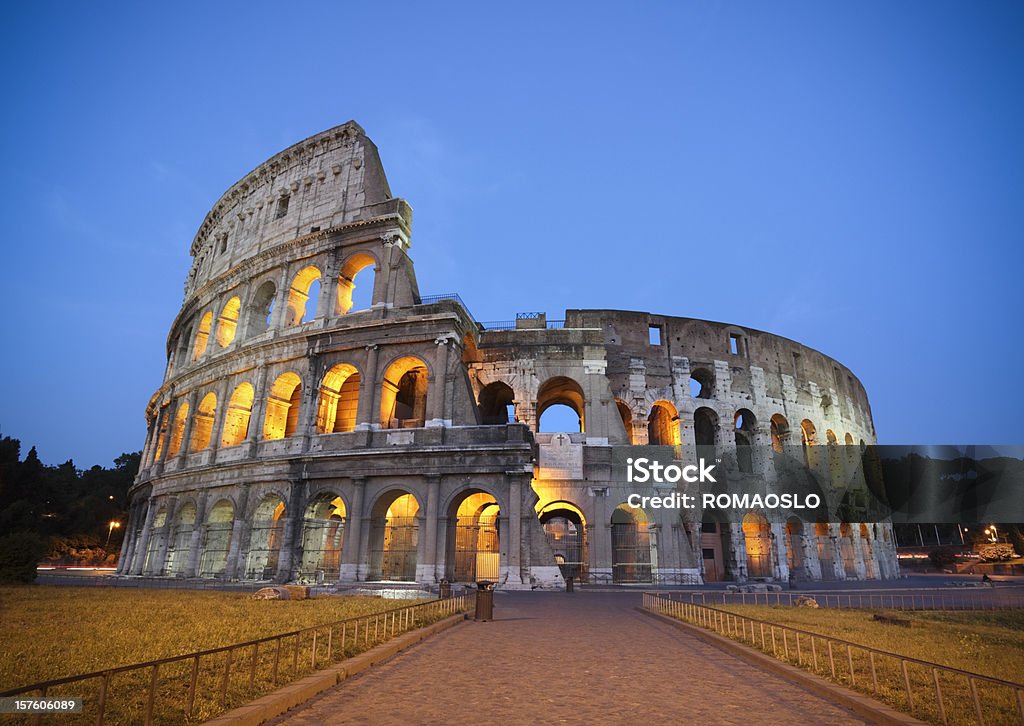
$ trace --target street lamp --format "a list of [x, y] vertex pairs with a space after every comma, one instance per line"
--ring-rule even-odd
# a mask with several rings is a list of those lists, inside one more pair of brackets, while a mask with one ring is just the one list
[[998, 540], [998, 534], [997, 529], [995, 525], [991, 525], [983, 531], [989, 538], [992, 543], [996, 543]]
[[120, 528], [121, 524], [119, 521], [110, 521], [108, 528], [108, 536], [106, 540], [105, 547], [109, 546], [109, 543], [113, 529]]

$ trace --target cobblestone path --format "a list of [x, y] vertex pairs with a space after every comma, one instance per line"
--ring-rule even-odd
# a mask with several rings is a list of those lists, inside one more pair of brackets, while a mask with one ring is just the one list
[[346, 723], [418, 725], [455, 722], [492, 724], [591, 723], [796, 724], [840, 724], [865, 723], [846, 710], [635, 610], [641, 593], [497, 593], [495, 599], [495, 622], [463, 623], [342, 684], [273, 722], [293, 726]]

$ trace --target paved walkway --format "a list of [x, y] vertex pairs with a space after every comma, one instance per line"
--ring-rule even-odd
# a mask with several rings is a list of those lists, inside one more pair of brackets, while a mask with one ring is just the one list
[[498, 593], [495, 599], [495, 622], [461, 624], [329, 691], [272, 723], [296, 726], [327, 724], [438, 724], [451, 722], [499, 724], [641, 722], [719, 724], [840, 724], [865, 723], [847, 711], [671, 627], [635, 611], [641, 593]]

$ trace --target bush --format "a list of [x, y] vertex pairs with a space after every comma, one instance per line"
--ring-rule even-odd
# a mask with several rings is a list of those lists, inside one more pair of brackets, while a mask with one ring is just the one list
[[956, 556], [956, 551], [948, 547], [944, 547], [930, 551], [928, 556], [934, 566], [938, 569], [945, 569], [949, 567], [955, 562]]
[[18, 532], [0, 536], [0, 582], [11, 583], [29, 583], [35, 581], [37, 565], [46, 550], [45, 544], [37, 534], [25, 532]]

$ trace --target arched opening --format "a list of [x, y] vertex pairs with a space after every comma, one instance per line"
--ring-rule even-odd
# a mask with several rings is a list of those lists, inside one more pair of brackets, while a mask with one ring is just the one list
[[839, 449], [837, 437], [833, 430], [829, 429], [826, 432], [828, 463], [829, 465], [830, 478], [833, 488], [842, 488], [846, 486], [845, 473], [841, 453]]
[[168, 459], [177, 456], [180, 451], [189, 410], [189, 406], [187, 402], [182, 401], [179, 405], [174, 419], [174, 423], [172, 429], [171, 438], [168, 450]]
[[341, 315], [353, 311], [367, 309], [372, 306], [372, 298], [374, 283], [374, 275], [376, 260], [370, 255], [366, 253], [358, 253], [347, 259], [339, 275], [334, 315]]
[[700, 542], [703, 565], [703, 578], [705, 582], [712, 582], [726, 580], [727, 574], [724, 559], [724, 553], [729, 551], [730, 537], [728, 525], [717, 519], [711, 511], [705, 511], [703, 520], [700, 526]]
[[166, 403], [160, 410], [158, 417], [159, 425], [157, 431], [157, 443], [154, 457], [154, 461], [159, 462], [162, 457], [166, 441], [167, 432], [169, 425], [169, 415], [168, 406]]
[[626, 504], [621, 504], [613, 511], [611, 519], [613, 583], [639, 583], [652, 581], [650, 534], [646, 515], [643, 510], [630, 507]]
[[302, 387], [301, 380], [298, 375], [292, 372], [287, 372], [280, 375], [272, 385], [267, 399], [267, 403], [263, 434], [265, 440], [274, 440], [286, 438], [294, 434], [297, 429]]
[[399, 490], [394, 490], [381, 496], [375, 504], [371, 512], [369, 547], [370, 551], [369, 580], [400, 581], [414, 581], [416, 577], [419, 503], [413, 495]]
[[167, 508], [161, 507], [154, 517], [151, 525], [144, 565], [143, 566], [143, 574], [161, 575], [164, 562], [157, 562], [157, 557], [163, 545], [167, 518]]
[[712, 370], [705, 368], [697, 368], [691, 371], [689, 385], [692, 398], [707, 399], [712, 398], [714, 390], [714, 375]]
[[204, 528], [201, 560], [199, 570], [199, 576], [203, 578], [215, 578], [223, 576], [226, 568], [228, 552], [230, 548], [234, 515], [234, 508], [231, 502], [227, 500], [219, 500], [208, 514]]
[[771, 531], [768, 521], [762, 514], [755, 512], [748, 512], [743, 518], [742, 524], [744, 535], [747, 558], [747, 568], [748, 576], [752, 578], [769, 578], [773, 577]]
[[192, 438], [189, 449], [193, 452], [208, 448], [211, 441], [216, 409], [216, 395], [212, 391], [203, 397], [197, 409], [193, 423]]
[[616, 407], [623, 424], [628, 443], [632, 445], [635, 443], [634, 438], [632, 412], [627, 404], [619, 399], [615, 399]]
[[801, 423], [802, 442], [805, 458], [806, 465], [812, 469], [817, 465], [817, 452], [814, 447], [816, 446], [816, 430], [814, 425], [809, 419], [804, 419]]
[[235, 338], [241, 305], [239, 297], [233, 296], [225, 305], [218, 320], [217, 333], [217, 343], [221, 348], [225, 348], [231, 344]]
[[229, 400], [225, 417], [221, 445], [225, 447], [238, 445], [244, 442], [248, 435], [254, 395], [254, 388], [247, 382], [243, 382], [235, 388]]
[[[314, 266], [307, 266], [297, 273], [288, 292], [286, 327], [298, 325], [311, 319], [315, 316], [321, 271]], [[313, 283], [317, 283], [314, 290]]]
[[203, 356], [206, 351], [212, 324], [212, 311], [206, 311], [202, 317], [197, 331], [194, 345], [192, 358], [193, 362], [197, 361]]
[[873, 553], [873, 541], [872, 532], [866, 524], [862, 523], [859, 525], [860, 535], [860, 542], [862, 554], [862, 558], [865, 566], [865, 574], [868, 579], [878, 579], [878, 573]]
[[573, 577], [578, 582], [587, 581], [589, 573], [587, 540], [585, 519], [581, 510], [568, 502], [558, 501], [547, 505], [539, 512], [539, 518], [545, 533], [547, 540], [563, 578]]
[[739, 409], [734, 416], [734, 434], [738, 467], [740, 472], [747, 473], [753, 473], [753, 447], [756, 424], [756, 420], [752, 412], [747, 409]]
[[856, 579], [857, 575], [855, 561], [856, 555], [853, 540], [853, 531], [850, 524], [845, 522], [840, 524], [840, 552], [842, 557], [843, 569], [848, 579]]
[[298, 575], [312, 579], [318, 583], [333, 583], [340, 579], [341, 560], [344, 542], [344, 535], [347, 517], [345, 504], [341, 498], [333, 493], [320, 493], [307, 507], [303, 524], [303, 555]]
[[385, 428], [414, 428], [421, 427], [425, 424], [428, 383], [428, 371], [424, 362], [415, 356], [406, 356], [394, 361], [386, 370], [382, 382], [381, 405], [381, 425]]
[[775, 414], [771, 417], [770, 424], [770, 431], [773, 451], [779, 454], [784, 453], [784, 446], [788, 443], [789, 435], [789, 426], [785, 417], [780, 414]]
[[707, 407], [700, 407], [694, 413], [694, 429], [695, 441], [699, 458], [712, 459], [715, 455], [715, 448], [718, 441], [718, 416], [713, 410]]
[[192, 537], [195, 525], [197, 512], [195, 504], [191, 502], [187, 502], [178, 509], [167, 554], [165, 569], [166, 574], [170, 576], [179, 577], [185, 574], [190, 554]]
[[261, 500], [254, 513], [250, 532], [249, 545], [245, 567], [244, 578], [252, 580], [273, 580], [278, 572], [280, 551], [283, 539], [285, 504], [278, 495], [268, 495]]
[[325, 374], [320, 387], [316, 424], [318, 433], [353, 432], [356, 422], [360, 381], [360, 375], [356, 368], [349, 364], [339, 364], [334, 366]]
[[835, 580], [834, 551], [829, 524], [818, 522], [815, 526], [815, 535], [818, 558], [820, 569], [821, 580], [826, 581]]
[[262, 283], [252, 298], [248, 314], [248, 323], [246, 335], [251, 337], [261, 334], [270, 328], [272, 313], [276, 295], [276, 285], [269, 280]]
[[[585, 432], [585, 421], [584, 417], [585, 399], [581, 386], [571, 378], [559, 376], [547, 380], [538, 390], [537, 401], [538, 432]], [[544, 416], [550, 409], [555, 409], [550, 416]]]
[[447, 577], [454, 582], [497, 581], [500, 573], [499, 524], [499, 505], [491, 494], [477, 490], [470, 490], [453, 501], [448, 512], [448, 526]]
[[513, 389], [506, 383], [498, 381], [484, 386], [481, 390], [479, 396], [479, 407], [481, 418], [481, 423], [485, 425], [499, 425], [514, 422], [515, 418]]
[[678, 421], [679, 417], [674, 405], [666, 401], [658, 401], [653, 404], [648, 419], [648, 444], [653, 445], [675, 446], [679, 445], [680, 441]]
[[802, 579], [805, 575], [804, 538], [804, 524], [798, 517], [790, 517], [786, 522], [787, 554], [787, 561], [791, 579]]
[[168, 374], [179, 368], [184, 366], [188, 360], [189, 348], [192, 341], [192, 323], [185, 327], [179, 338], [176, 349], [173, 353], [171, 364], [169, 368]]

